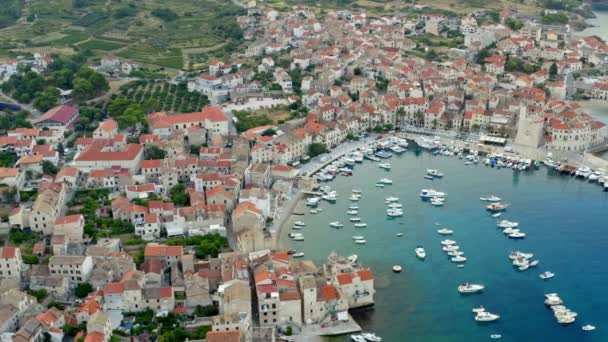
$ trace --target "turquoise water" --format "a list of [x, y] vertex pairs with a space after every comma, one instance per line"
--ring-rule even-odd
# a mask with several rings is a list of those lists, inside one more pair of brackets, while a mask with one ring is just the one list
[[[393, 169], [389, 172], [379, 169], [376, 163], [357, 164], [353, 177], [341, 177], [328, 184], [340, 194], [336, 204], [322, 203], [323, 212], [315, 215], [294, 216], [294, 220], [304, 220], [307, 225], [303, 231], [306, 241], [293, 243], [293, 247], [306, 253], [306, 258], [322, 263], [332, 250], [344, 255], [358, 254], [362, 263], [372, 268], [376, 276], [376, 304], [374, 308], [354, 312], [354, 316], [364, 329], [375, 331], [387, 341], [440, 341], [461, 342], [490, 340], [489, 334], [500, 333], [503, 341], [608, 341], [608, 297], [604, 288], [608, 281], [608, 264], [604, 263], [608, 236], [608, 192], [601, 191], [601, 187], [577, 179], [560, 176], [543, 168], [537, 171], [517, 172], [505, 169], [499, 170], [483, 166], [467, 166], [457, 158], [437, 157], [424, 153], [409, 152], [389, 159]], [[511, 205], [502, 218], [520, 222], [520, 228], [528, 234], [525, 240], [515, 241], [504, 237], [478, 197], [495, 194]], [[579, 313], [576, 324], [565, 327], [559, 325], [544, 304], [544, 293], [558, 292], [569, 308]], [[436, 233], [436, 223], [456, 231], [450, 238], [457, 241], [468, 259], [464, 269], [457, 269], [441, 250], [440, 241], [445, 238]], [[511, 250], [531, 251], [541, 262], [538, 268], [522, 272], [516, 271], [507, 257]], [[354, 229], [346, 214], [352, 188], [363, 189], [359, 215], [369, 226], [363, 229]], [[420, 200], [419, 190], [430, 187], [449, 193], [446, 206], [438, 208]], [[392, 195], [400, 196], [406, 216], [396, 219], [386, 219], [384, 198]], [[471, 309], [479, 304], [502, 316], [500, 321], [484, 325], [475, 323]], [[478, 282], [487, 285], [482, 295], [461, 296], [455, 289], [462, 282]], [[437, 168], [447, 174], [442, 180], [430, 181], [422, 178], [427, 168]], [[390, 177], [395, 184], [380, 190], [373, 185], [381, 177]], [[418, 244], [424, 246], [428, 255], [425, 261], [417, 260], [413, 251]], [[545, 270], [552, 270], [557, 276], [545, 283], [537, 276]], [[365, 235], [367, 245], [357, 245], [352, 242], [352, 235]], [[599, 329], [588, 334], [580, 331], [583, 324], [595, 324]], [[329, 227], [329, 222], [340, 219], [346, 226], [338, 230]], [[399, 274], [393, 274], [390, 267], [399, 263], [405, 270]], [[398, 232], [405, 233], [402, 238], [395, 237]]]

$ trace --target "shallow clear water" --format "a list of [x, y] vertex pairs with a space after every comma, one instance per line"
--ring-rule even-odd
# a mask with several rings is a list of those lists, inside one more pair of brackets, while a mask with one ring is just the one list
[[[317, 215], [294, 216], [293, 220], [304, 220], [307, 225], [303, 231], [306, 241], [293, 243], [293, 247], [306, 253], [306, 258], [322, 263], [332, 250], [344, 255], [358, 254], [362, 263], [372, 268], [376, 276], [376, 304], [374, 308], [355, 312], [355, 316], [364, 329], [375, 331], [387, 341], [444, 341], [457, 342], [489, 340], [489, 334], [500, 333], [503, 341], [608, 341], [608, 296], [604, 288], [608, 281], [608, 264], [604, 263], [608, 236], [608, 192], [603, 192], [600, 186], [578, 179], [561, 176], [544, 168], [536, 171], [517, 172], [507, 169], [498, 170], [484, 166], [467, 166], [457, 158], [437, 157], [424, 153], [408, 152], [404, 155], [391, 157], [392, 171], [385, 171], [369, 161], [356, 165], [354, 176], [339, 178], [328, 184], [340, 194], [336, 204], [322, 203], [323, 211]], [[511, 205], [501, 218], [520, 222], [520, 227], [527, 235], [525, 240], [516, 241], [505, 238], [478, 197], [495, 194]], [[543, 303], [545, 293], [558, 292], [568, 307], [579, 313], [576, 324], [565, 327], [559, 325]], [[435, 232], [441, 227], [448, 227], [456, 232], [450, 239], [457, 240], [468, 259], [463, 269], [456, 268], [441, 250], [440, 241], [445, 238]], [[369, 226], [363, 229], [354, 228], [347, 218], [348, 198], [353, 188], [363, 189], [359, 215]], [[511, 264], [507, 254], [513, 250], [532, 252], [541, 262], [538, 268], [519, 273]], [[418, 194], [422, 188], [433, 188], [448, 193], [446, 205], [438, 208], [420, 200]], [[482, 325], [475, 323], [471, 309], [479, 304], [502, 316], [499, 322]], [[400, 197], [406, 215], [402, 218], [386, 219], [384, 198], [392, 195]], [[464, 282], [481, 282], [487, 287], [481, 295], [461, 296], [456, 290], [457, 285]], [[442, 180], [430, 181], [422, 178], [427, 168], [438, 168], [446, 174]], [[374, 187], [375, 182], [382, 177], [391, 178], [395, 184], [382, 189]], [[424, 246], [428, 255], [425, 261], [416, 260], [414, 249], [419, 245]], [[546, 270], [554, 271], [556, 278], [543, 282], [537, 275]], [[352, 242], [352, 235], [365, 235], [367, 245], [357, 245]], [[580, 330], [583, 324], [595, 324], [599, 329], [587, 334]], [[337, 230], [329, 227], [329, 221], [341, 220], [345, 227]], [[390, 267], [399, 263], [405, 270], [399, 274], [393, 274]], [[403, 237], [395, 237], [397, 232], [405, 233]]]

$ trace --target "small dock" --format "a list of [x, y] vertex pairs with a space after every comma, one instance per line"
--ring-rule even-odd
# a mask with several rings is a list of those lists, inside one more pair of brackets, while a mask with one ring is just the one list
[[566, 164], [564, 164], [559, 167], [558, 171], [563, 174], [567, 174], [574, 175], [577, 169], [577, 167], [572, 165]]
[[327, 323], [313, 324], [309, 325], [305, 325], [301, 330], [300, 335], [305, 336], [329, 336], [342, 335], [352, 333], [360, 332], [362, 329], [350, 315], [348, 315], [349, 320], [345, 321], [334, 321]]

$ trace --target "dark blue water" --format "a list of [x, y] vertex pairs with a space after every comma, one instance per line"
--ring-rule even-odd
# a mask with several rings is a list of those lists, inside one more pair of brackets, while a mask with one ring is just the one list
[[[597, 185], [573, 178], [560, 176], [543, 168], [534, 172], [516, 172], [506, 169], [498, 170], [483, 166], [466, 166], [461, 159], [409, 153], [390, 159], [393, 169], [387, 173], [368, 161], [355, 167], [354, 177], [340, 177], [329, 185], [341, 195], [336, 204], [323, 203], [324, 212], [305, 216], [304, 242], [293, 242], [293, 246], [320, 264], [332, 250], [344, 255], [356, 253], [364, 264], [372, 268], [376, 276], [376, 306], [372, 309], [355, 312], [355, 316], [364, 329], [375, 331], [387, 341], [440, 341], [461, 342], [489, 340], [489, 334], [500, 333], [503, 341], [608, 341], [608, 296], [605, 288], [608, 283], [608, 264], [604, 262], [608, 243], [608, 194]], [[504, 237], [478, 197], [495, 194], [511, 205], [502, 218], [520, 222], [520, 228], [528, 234], [525, 240], [515, 241]], [[468, 259], [464, 269], [457, 269], [441, 250], [440, 241], [445, 238], [436, 233], [436, 222], [455, 231], [450, 238], [457, 241]], [[579, 314], [577, 322], [569, 326], [560, 326], [544, 304], [544, 293], [558, 292], [568, 307]], [[353, 188], [363, 189], [359, 215], [369, 227], [357, 230], [347, 221], [348, 198]], [[541, 262], [539, 267], [523, 272], [515, 270], [507, 256], [512, 249], [532, 252]], [[438, 208], [420, 200], [419, 190], [430, 187], [449, 193], [446, 206]], [[384, 197], [397, 195], [404, 206], [405, 216], [397, 219], [386, 219]], [[499, 322], [484, 325], [476, 324], [471, 308], [483, 304], [489, 311], [502, 315]], [[456, 290], [457, 285], [464, 282], [478, 282], [486, 285], [486, 290], [479, 295], [461, 296]], [[431, 181], [423, 179], [426, 168], [438, 168], [447, 174], [442, 180]], [[424, 262], [416, 259], [414, 250], [417, 245], [423, 245], [428, 253]], [[381, 189], [373, 185], [383, 176], [393, 179], [394, 185]], [[557, 276], [545, 283], [537, 276], [545, 270], [552, 270]], [[368, 241], [365, 246], [352, 243], [352, 235], [364, 235]], [[335, 219], [345, 223], [345, 227], [337, 231], [327, 224]], [[599, 328], [593, 332], [582, 332], [581, 325], [592, 324]], [[390, 267], [399, 263], [405, 270], [399, 274], [393, 274]], [[403, 232], [405, 237], [395, 237], [396, 232]]]

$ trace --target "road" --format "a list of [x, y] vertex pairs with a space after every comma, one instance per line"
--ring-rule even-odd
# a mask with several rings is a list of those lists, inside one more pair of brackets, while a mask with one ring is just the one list
[[23, 109], [27, 110], [28, 111], [32, 114], [32, 118], [39, 116], [41, 113], [30, 105], [28, 104], [23, 104], [17, 101], [6, 94], [4, 93], [0, 90], [0, 97], [2, 97], [5, 101], [9, 103], [18, 105]]

